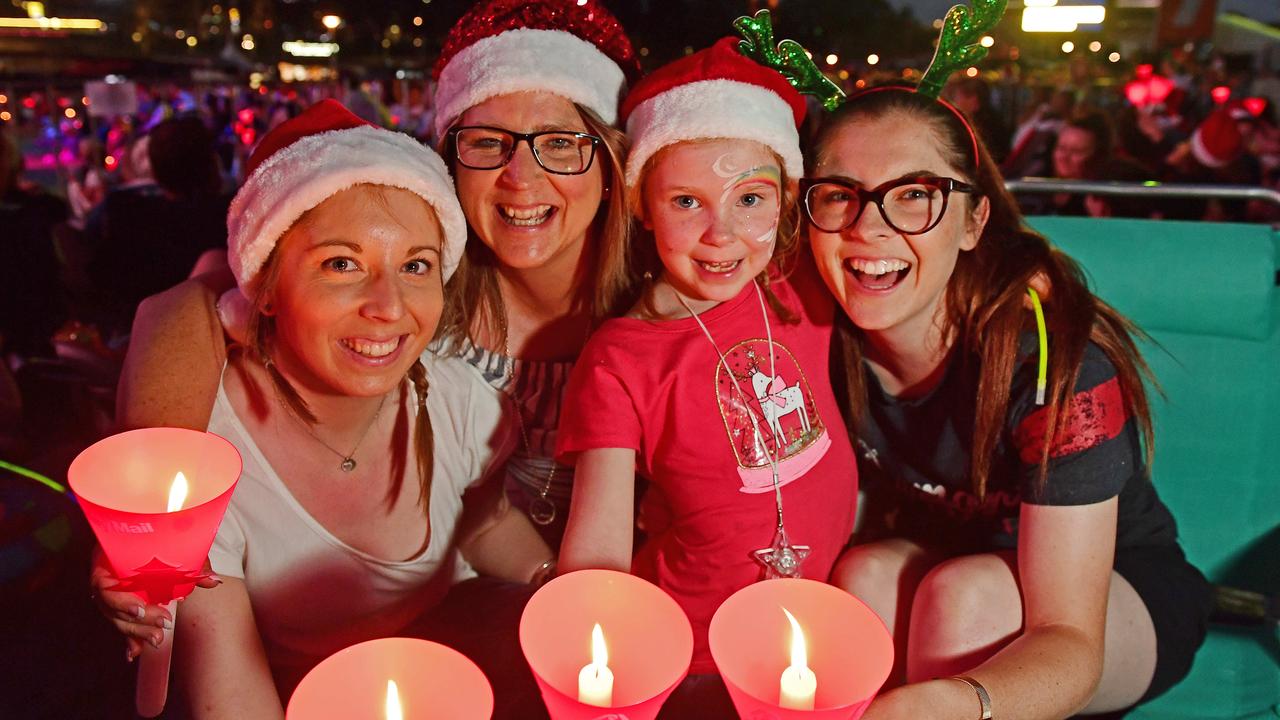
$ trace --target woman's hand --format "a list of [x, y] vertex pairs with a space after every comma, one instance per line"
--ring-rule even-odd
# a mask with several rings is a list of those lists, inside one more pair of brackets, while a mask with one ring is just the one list
[[[126, 659], [131, 662], [141, 654], [144, 642], [156, 647], [160, 646], [164, 629], [173, 629], [173, 616], [161, 605], [145, 605], [139, 596], [133, 592], [112, 590], [119, 584], [100, 549], [95, 554], [90, 581], [93, 597], [100, 611], [126, 638]], [[210, 575], [196, 582], [198, 587], [213, 588], [221, 584], [222, 580], [212, 573], [206, 558], [204, 571]]]

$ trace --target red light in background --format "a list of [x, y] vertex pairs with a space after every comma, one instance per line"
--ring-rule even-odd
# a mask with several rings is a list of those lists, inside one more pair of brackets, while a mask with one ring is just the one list
[[249, 128], [240, 132], [239, 138], [244, 146], [252, 146], [256, 138], [255, 129]]
[[1154, 67], [1150, 64], [1142, 64], [1135, 67], [1136, 78], [1144, 80], [1151, 77], [1154, 73]]
[[1231, 94], [1231, 89], [1226, 86], [1216, 86], [1211, 91], [1211, 96], [1216, 104], [1223, 104], [1227, 102]]
[[269, 92], [266, 86], [259, 86], [258, 91], [259, 95], [265, 95]]
[[1257, 117], [1261, 116], [1266, 107], [1266, 99], [1259, 97], [1250, 97], [1243, 100], [1243, 104], [1245, 108], [1252, 116]]
[[240, 123], [247, 125], [252, 123], [254, 119], [254, 111], [249, 108], [244, 108], [239, 111], [237, 115]]
[[36, 99], [33, 97], [28, 97], [23, 99], [23, 106], [29, 109], [34, 109], [36, 105]]

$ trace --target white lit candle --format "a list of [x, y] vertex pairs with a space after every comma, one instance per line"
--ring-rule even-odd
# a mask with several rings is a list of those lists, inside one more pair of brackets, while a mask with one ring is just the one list
[[403, 720], [403, 715], [400, 698], [397, 685], [394, 680], [388, 680], [386, 693], [385, 708], [385, 720]]
[[174, 512], [180, 510], [184, 504], [189, 491], [188, 481], [180, 470], [175, 476], [169, 491], [167, 506], [167, 512]]
[[792, 628], [791, 663], [782, 673], [780, 683], [779, 705], [785, 709], [814, 710], [817, 680], [814, 673], [807, 665], [807, 652], [804, 637], [798, 622], [790, 612], [783, 608]]
[[614, 680], [612, 671], [607, 667], [608, 655], [601, 627], [597, 622], [592, 629], [592, 661], [583, 667], [579, 674], [578, 685], [578, 700], [584, 704], [601, 707], [612, 707], [613, 685]]

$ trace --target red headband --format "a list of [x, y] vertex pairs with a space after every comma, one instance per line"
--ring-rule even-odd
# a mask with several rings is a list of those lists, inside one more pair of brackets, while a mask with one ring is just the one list
[[[974, 161], [973, 171], [977, 172], [979, 165], [979, 157], [977, 135], [968, 121], [960, 111], [948, 102], [940, 98], [929, 98], [948, 109], [959, 121], [969, 135]], [[883, 91], [898, 91], [917, 95], [917, 89], [892, 85], [888, 85], [865, 89], [849, 97], [845, 102], [850, 102], [857, 98]]]

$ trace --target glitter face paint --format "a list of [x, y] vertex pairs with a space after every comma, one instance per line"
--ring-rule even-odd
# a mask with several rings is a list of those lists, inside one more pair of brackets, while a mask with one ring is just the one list
[[[712, 165], [712, 172], [717, 176], [725, 179], [719, 200], [722, 207], [733, 192], [740, 186], [752, 183], [765, 183], [777, 189], [781, 187], [781, 173], [778, 167], [770, 165], [752, 167], [744, 171], [739, 171], [729, 152], [719, 156]], [[769, 226], [764, 232], [754, 236], [755, 240], [762, 244], [772, 243], [776, 237], [778, 217], [775, 213]]]
[[759, 143], [734, 139], [719, 139], [696, 143], [679, 143], [667, 149], [643, 182], [646, 226], [653, 231], [656, 247], [665, 269], [662, 279], [689, 300], [717, 302], [732, 298], [767, 266], [772, 257], [781, 203], [780, 171], [770, 150]]

